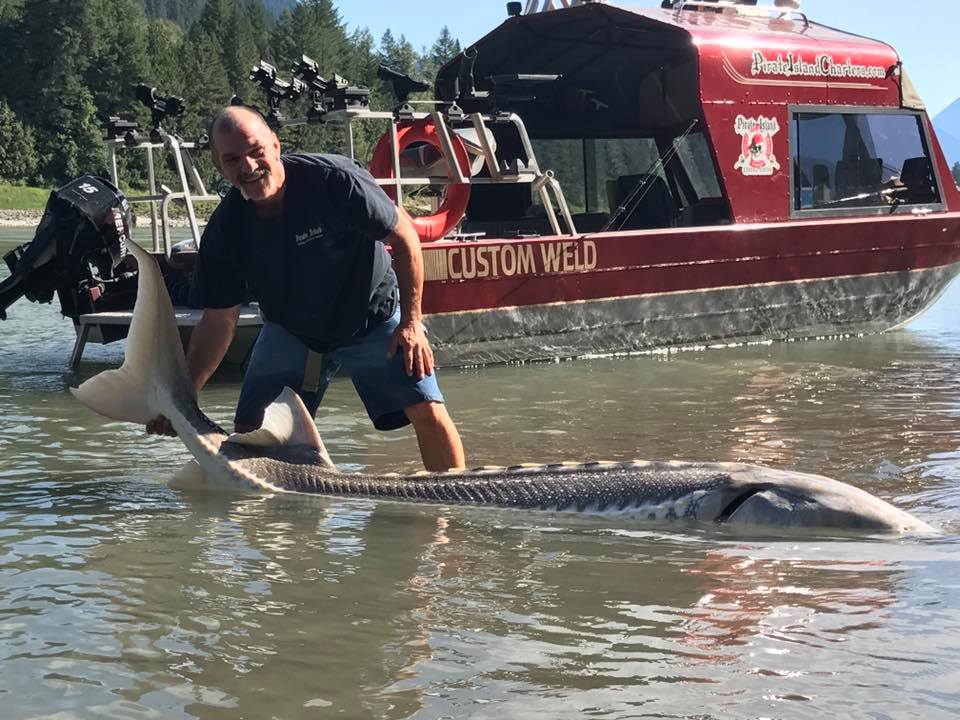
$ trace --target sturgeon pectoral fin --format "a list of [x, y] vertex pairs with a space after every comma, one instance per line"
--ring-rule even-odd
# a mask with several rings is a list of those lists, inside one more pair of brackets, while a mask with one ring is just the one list
[[310, 414], [298, 394], [286, 386], [276, 400], [266, 409], [261, 427], [257, 430], [246, 433], [235, 433], [228, 438], [229, 442], [246, 445], [265, 447], [284, 445], [303, 445], [314, 448], [318, 451], [324, 463], [330, 467], [334, 467]]

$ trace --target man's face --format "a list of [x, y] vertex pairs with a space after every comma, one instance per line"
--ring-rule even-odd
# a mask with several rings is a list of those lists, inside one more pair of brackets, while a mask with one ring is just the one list
[[218, 128], [214, 141], [217, 163], [225, 179], [240, 190], [244, 198], [253, 202], [271, 201], [278, 198], [283, 188], [284, 172], [280, 156], [280, 145], [277, 136], [259, 119], [247, 114], [238, 114], [234, 127]]

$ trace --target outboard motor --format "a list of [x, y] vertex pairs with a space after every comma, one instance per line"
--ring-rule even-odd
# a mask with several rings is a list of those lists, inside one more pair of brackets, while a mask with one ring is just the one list
[[3, 256], [12, 274], [0, 283], [0, 319], [6, 320], [6, 309], [22, 296], [33, 302], [51, 302], [55, 291], [59, 296], [62, 314], [76, 320], [82, 314], [108, 308], [93, 308], [109, 287], [112, 296], [125, 304], [130, 307], [136, 291], [136, 271], [134, 262], [128, 271], [124, 271], [131, 221], [129, 205], [121, 192], [105, 179], [85, 174], [53, 192], [32, 241], [16, 248]]

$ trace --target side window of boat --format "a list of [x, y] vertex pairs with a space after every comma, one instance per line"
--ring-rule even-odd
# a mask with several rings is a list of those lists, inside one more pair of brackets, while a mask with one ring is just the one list
[[[680, 188], [683, 206], [675, 224], [682, 227], [695, 227], [728, 224], [732, 221], [729, 205], [723, 193], [707, 137], [701, 132], [684, 135], [673, 140], [672, 144], [677, 156], [671, 166], [674, 171], [676, 185]], [[678, 164], [683, 167], [681, 171], [676, 168]]]
[[721, 189], [706, 137], [701, 133], [693, 133], [674, 140], [674, 145], [695, 192], [698, 200], [715, 199], [722, 197]]
[[676, 204], [669, 188], [656, 142], [653, 138], [613, 138], [591, 140], [596, 181], [592, 185], [592, 205], [606, 214], [611, 224], [610, 229], [623, 230], [670, 227], [675, 220]]
[[[552, 169], [560, 182], [578, 230], [589, 232], [604, 229], [626, 230], [668, 227], [674, 224], [677, 206], [669, 188], [656, 142], [653, 138], [579, 138], [575, 139], [533, 139], [533, 145], [541, 170]], [[540, 208], [541, 199], [534, 195], [534, 208]], [[616, 227], [607, 226], [612, 221]]]
[[794, 211], [800, 214], [810, 211], [816, 214], [849, 214], [895, 212], [904, 206], [939, 204], [941, 199], [927, 145], [920, 116], [913, 113], [895, 112], [797, 112], [793, 121], [793, 161]]

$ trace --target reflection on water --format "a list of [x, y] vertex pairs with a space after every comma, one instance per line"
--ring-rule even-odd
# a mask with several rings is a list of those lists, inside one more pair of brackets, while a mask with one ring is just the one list
[[[672, 458], [750, 461], [831, 475], [868, 489], [945, 529], [943, 537], [920, 540], [739, 532], [704, 526], [646, 526], [515, 512], [172, 489], [167, 482], [189, 457], [176, 441], [147, 437], [137, 428], [96, 418], [74, 403], [65, 389], [120, 359], [118, 346], [93, 347], [78, 375], [65, 369], [73, 332], [54, 307], [19, 303], [0, 327], [0, 686], [4, 718], [156, 718], [729, 717], [955, 717], [960, 706], [960, 544], [956, 535], [960, 502], [960, 287], [953, 288], [933, 310], [904, 331], [867, 338], [445, 372], [442, 383], [474, 464], [570, 459]], [[415, 469], [420, 459], [411, 433], [378, 434], [371, 429], [349, 383], [337, 381], [317, 419], [334, 459], [349, 468]], [[202, 394], [201, 403], [216, 420], [230, 422], [239, 378], [224, 374]]]

